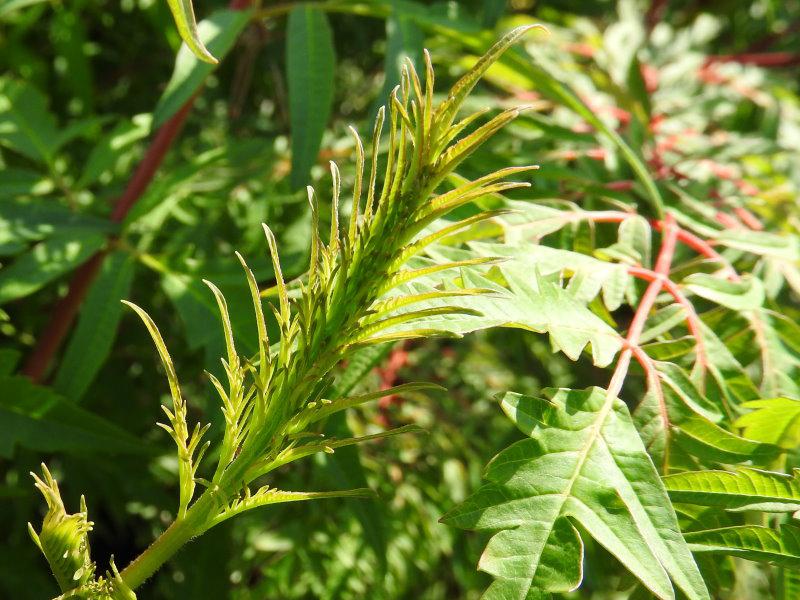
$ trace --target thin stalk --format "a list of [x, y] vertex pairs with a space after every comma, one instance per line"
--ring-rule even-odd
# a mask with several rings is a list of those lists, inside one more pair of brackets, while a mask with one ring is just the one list
[[[638, 347], [640, 338], [648, 317], [663, 286], [663, 278], [657, 278], [652, 281], [647, 288], [635, 313], [626, 338], [626, 346], [622, 351], [608, 388], [609, 396], [618, 396], [628, 372], [634, 347]], [[668, 212], [664, 219], [662, 244], [656, 264], [655, 272], [665, 277], [669, 275], [677, 241], [678, 230], [673, 216]]]
[[697, 346], [696, 352], [698, 365], [703, 370], [707, 369], [708, 359], [702, 334], [700, 319], [693, 306], [681, 291], [677, 284], [668, 277], [651, 270], [638, 267], [631, 267], [627, 270], [631, 275], [649, 282], [660, 281], [664, 288], [683, 309], [686, 314], [687, 327], [690, 333], [695, 337]]
[[143, 552], [121, 572], [121, 577], [129, 588], [134, 590], [140, 586], [149, 578], [187, 542], [204, 531], [204, 526], [215, 504], [215, 500], [210, 490], [207, 490], [187, 512], [184, 518], [175, 521]]

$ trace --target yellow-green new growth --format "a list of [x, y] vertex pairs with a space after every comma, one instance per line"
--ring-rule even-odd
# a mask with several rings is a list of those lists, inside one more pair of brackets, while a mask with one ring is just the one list
[[[254, 276], [238, 253], [251, 293], [257, 323], [259, 348], [257, 357], [241, 357], [237, 352], [225, 298], [214, 285], [206, 281], [218, 303], [227, 350], [223, 363], [228, 386], [209, 376], [221, 399], [226, 427], [217, 453], [219, 460], [210, 479], [197, 477], [198, 465], [209, 443], [199, 446], [207, 427], [195, 426], [190, 436], [186, 418], [186, 407], [172, 360], [154, 322], [141, 307], [127, 303], [142, 318], [155, 343], [168, 378], [174, 406], [163, 408], [170, 423], [162, 426], [175, 439], [179, 457], [180, 499], [177, 519], [153, 545], [120, 574], [133, 590], [151, 575], [184, 544], [217, 523], [249, 509], [277, 502], [369, 494], [368, 489], [343, 492], [283, 492], [260, 484], [253, 494], [249, 485], [278, 467], [318, 452], [332, 452], [338, 447], [416, 430], [408, 427], [360, 438], [335, 440], [308, 433], [311, 426], [332, 414], [389, 393], [417, 392], [429, 386], [414, 384], [379, 393], [348, 397], [330, 396], [334, 368], [360, 348], [403, 339], [459, 334], [425, 325], [423, 320], [442, 315], [476, 318], [481, 313], [458, 305], [460, 298], [496, 292], [477, 287], [409, 292], [407, 286], [418, 279], [492, 261], [482, 257], [440, 263], [433, 267], [407, 269], [404, 264], [439, 239], [499, 215], [491, 211], [437, 227], [433, 233], [425, 232], [441, 217], [480, 196], [529, 185], [499, 180], [536, 167], [507, 168], [442, 193], [435, 192], [457, 166], [520, 112], [518, 108], [505, 111], [456, 142], [458, 135], [483, 112], [452, 124], [467, 95], [494, 60], [534, 25], [512, 30], [458, 82], [439, 106], [433, 104], [434, 75], [430, 56], [426, 51], [424, 87], [410, 62], [402, 69], [401, 84], [392, 92], [388, 111], [380, 109], [374, 126], [369, 177], [364, 174], [366, 152], [356, 131], [352, 130], [356, 143], [356, 171], [351, 216], [344, 231], [340, 231], [338, 210], [341, 182], [337, 167], [331, 163], [333, 186], [331, 230], [327, 245], [320, 238], [318, 206], [314, 191], [308, 190], [313, 226], [308, 274], [292, 297], [283, 278], [275, 235], [263, 225], [277, 283], [277, 306], [270, 305], [280, 332], [278, 341], [270, 348], [261, 296]], [[389, 144], [385, 170], [379, 171], [378, 150], [384, 122], [389, 121]], [[206, 486], [202, 494], [195, 499], [196, 483]], [[447, 306], [425, 307], [431, 301], [445, 301]]]

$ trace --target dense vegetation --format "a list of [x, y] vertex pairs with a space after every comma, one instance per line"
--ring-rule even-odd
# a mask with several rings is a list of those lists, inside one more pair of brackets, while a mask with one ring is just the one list
[[799, 2], [648, 3], [350, 1], [206, 4], [190, 3], [8, 0], [0, 5], [0, 442], [2, 481], [0, 597], [19, 598], [528, 598], [800, 598], [800, 359], [800, 188]]

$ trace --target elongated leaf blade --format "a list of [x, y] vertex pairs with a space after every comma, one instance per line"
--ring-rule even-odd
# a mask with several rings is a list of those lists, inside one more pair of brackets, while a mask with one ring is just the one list
[[[157, 127], [178, 111], [189, 98], [198, 91], [208, 75], [214, 70], [216, 64], [198, 58], [188, 47], [182, 47], [177, 54], [171, 78], [153, 113], [153, 127]], [[215, 12], [198, 24], [198, 36], [215, 55], [221, 59], [229, 52], [238, 36], [250, 20], [251, 13], [247, 11], [221, 10]]]
[[777, 445], [786, 449], [792, 449], [800, 445], [800, 400], [789, 398], [775, 398], [771, 399], [756, 400], [742, 404], [746, 408], [752, 409], [752, 411], [738, 418], [734, 425], [743, 429], [743, 435], [748, 438]]
[[70, 271], [82, 263], [106, 243], [106, 238], [98, 234], [88, 234], [77, 237], [68, 234], [64, 236], [56, 235], [36, 245], [7, 267], [0, 271], [0, 304], [25, 297], [37, 291], [55, 279]]
[[106, 258], [100, 274], [92, 286], [82, 307], [80, 319], [67, 347], [66, 352], [57, 372], [53, 387], [71, 401], [79, 401], [104, 363], [112, 348], [118, 324], [124, 308], [120, 301], [128, 296], [133, 279], [134, 261], [127, 252], [118, 252]]
[[681, 473], [664, 477], [664, 483], [673, 501], [708, 506], [714, 506], [733, 511], [752, 510], [771, 512], [790, 512], [800, 510], [800, 479], [797, 471], [791, 475], [743, 467], [735, 472], [723, 471], [697, 471]]
[[82, 454], [138, 454], [147, 452], [146, 446], [137, 438], [128, 433], [122, 428], [90, 412], [73, 405], [48, 388], [37, 386], [24, 377], [18, 376], [0, 377], [0, 456], [10, 458], [17, 446], [44, 452], [64, 452]]
[[335, 62], [332, 32], [325, 13], [321, 10], [301, 4], [290, 12], [287, 33], [287, 72], [291, 133], [292, 165], [291, 182], [293, 187], [298, 188], [308, 183], [309, 171], [316, 161], [318, 156], [323, 134], [332, 110]]
[[46, 97], [30, 84], [3, 78], [0, 82], [0, 145], [11, 149], [31, 159], [41, 162], [47, 162], [51, 160], [55, 151], [55, 143], [58, 131], [55, 118], [48, 108]]
[[686, 539], [692, 551], [697, 553], [708, 552], [735, 556], [755, 561], [764, 562], [794, 569], [800, 568], [800, 528], [794, 525], [781, 525], [778, 531], [765, 527], [748, 525], [693, 532], [686, 535]]
[[200, 36], [191, 0], [167, 0], [169, 8], [173, 15], [177, 29], [181, 37], [194, 55], [201, 60], [208, 63], [215, 64], [218, 62], [205, 46]]
[[739, 282], [733, 282], [706, 274], [700, 273], [695, 273], [684, 279], [683, 283], [694, 294], [731, 309], [739, 311], [761, 308], [765, 297], [763, 285], [756, 277], [748, 277]]

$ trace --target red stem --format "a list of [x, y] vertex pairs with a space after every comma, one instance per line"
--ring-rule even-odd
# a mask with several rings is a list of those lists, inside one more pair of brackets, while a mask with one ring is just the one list
[[[731, 263], [718, 252], [705, 240], [686, 230], [679, 228], [677, 235], [678, 240], [688, 247], [694, 250], [699, 254], [722, 264], [725, 269], [728, 278], [734, 281], [739, 281], [740, 278]], [[659, 221], [651, 221], [651, 224], [655, 230], [662, 231], [663, 227], [663, 223]]]
[[660, 281], [666, 290], [684, 310], [686, 314], [687, 326], [691, 334], [695, 337], [697, 345], [696, 351], [698, 364], [704, 370], [706, 369], [708, 362], [700, 324], [700, 320], [693, 306], [683, 294], [677, 284], [667, 277], [651, 270], [638, 267], [631, 267], [627, 270], [632, 276], [637, 277], [649, 282]]
[[[52, 311], [51, 316], [36, 345], [26, 360], [20, 372], [36, 383], [41, 383], [46, 375], [52, 361], [70, 330], [90, 287], [98, 273], [108, 250], [101, 250], [76, 269], [70, 281], [67, 294], [57, 302]], [[181, 130], [196, 98], [197, 92], [168, 120], [159, 129], [122, 194], [113, 207], [109, 220], [115, 223], [123, 221], [131, 209], [142, 196], [152, 181], [154, 176]], [[242, 10], [249, 6], [251, 0], [231, 0], [229, 7], [235, 10]]]
[[[48, 322], [31, 353], [22, 368], [20, 372], [37, 383], [41, 383], [46, 375], [51, 362], [69, 332], [92, 283], [99, 272], [108, 250], [101, 250], [90, 258], [73, 273], [67, 293], [55, 306]], [[146, 190], [184, 124], [197, 95], [190, 98], [158, 131], [122, 194], [116, 202], [109, 219], [116, 223], [121, 222]]]
[[768, 53], [746, 53], [727, 55], [719, 55], [707, 57], [706, 64], [718, 62], [736, 62], [742, 64], [746, 64], [755, 65], [766, 68], [777, 68], [794, 66], [800, 64], [800, 54], [788, 52], [772, 52]]
[[197, 96], [196, 93], [167, 121], [161, 126], [127, 185], [123, 193], [117, 201], [112, 211], [110, 218], [111, 222], [121, 222], [135, 204], [142, 196], [152, 181], [156, 172], [162, 163], [168, 151], [182, 129]]
[[106, 254], [106, 250], [102, 250], [91, 257], [79, 267], [74, 272], [66, 295], [58, 301], [53, 310], [52, 315], [47, 325], [21, 370], [22, 374], [39, 383], [47, 371], [50, 362], [66, 336], [79, 307], [101, 267]]
[[655, 26], [662, 20], [665, 11], [668, 4], [668, 0], [653, 0], [645, 15], [645, 23], [648, 31], [652, 31]]
[[[657, 278], [650, 283], [637, 308], [626, 337], [626, 346], [621, 352], [616, 368], [609, 384], [608, 391], [609, 395], [618, 396], [628, 371], [634, 347], [638, 347], [640, 338], [648, 317], [663, 286], [663, 278]], [[669, 274], [676, 246], [678, 229], [673, 216], [667, 212], [663, 225], [663, 237], [660, 251], [654, 272], [666, 278]]]

